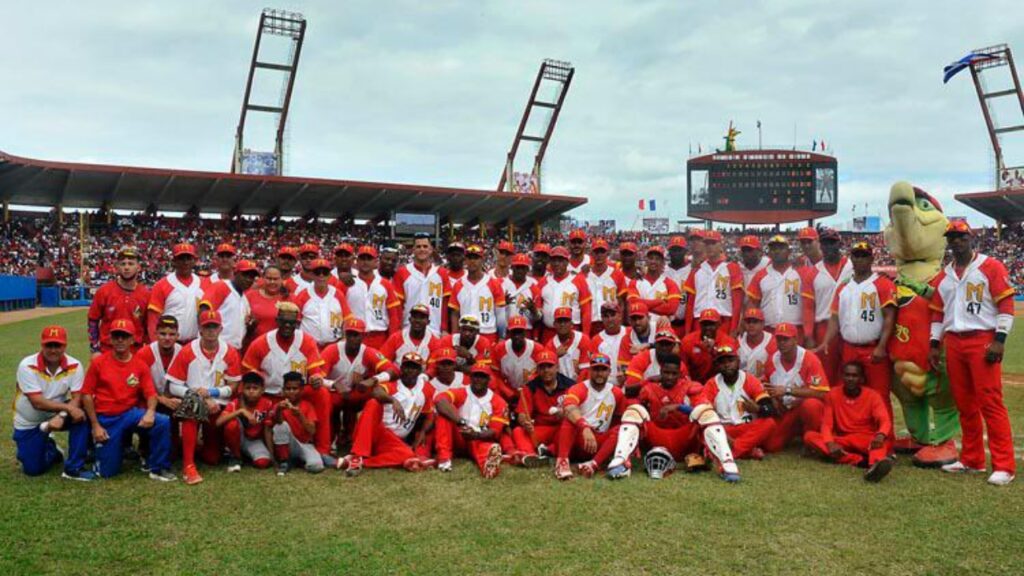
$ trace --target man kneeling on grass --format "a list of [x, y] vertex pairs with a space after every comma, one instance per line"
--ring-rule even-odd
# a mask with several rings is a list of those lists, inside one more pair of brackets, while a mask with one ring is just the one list
[[244, 374], [241, 381], [241, 392], [238, 398], [231, 400], [220, 413], [216, 421], [216, 425], [223, 428], [223, 439], [228, 449], [227, 472], [240, 472], [243, 455], [254, 467], [262, 469], [269, 468], [273, 462], [273, 431], [275, 406], [272, 401], [264, 395], [265, 381], [261, 372], [251, 371]]
[[869, 467], [863, 478], [870, 482], [878, 482], [892, 470], [893, 462], [887, 455], [890, 451], [888, 438], [891, 433], [891, 423], [886, 406], [878, 393], [864, 386], [865, 368], [859, 361], [850, 361], [843, 366], [842, 374], [843, 386], [831, 389], [826, 398], [821, 431], [808, 431], [804, 436], [804, 443], [837, 463], [859, 466], [866, 463]]
[[408, 352], [401, 357], [399, 382], [380, 383], [371, 392], [372, 398], [366, 402], [355, 429], [351, 454], [338, 461], [337, 468], [345, 467], [347, 476], [359, 475], [363, 467], [376, 468], [403, 466], [406, 470], [417, 472], [433, 466], [435, 461], [428, 460], [429, 451], [425, 442], [425, 434], [433, 425], [433, 404], [434, 390], [423, 371], [425, 359], [417, 352]]
[[316, 411], [311, 402], [301, 399], [305, 381], [301, 373], [292, 371], [283, 375], [283, 400], [276, 405], [273, 430], [274, 454], [278, 461], [278, 475], [283, 476], [289, 471], [292, 461], [300, 462], [310, 474], [324, 471], [324, 463], [313, 442], [318, 425], [326, 425], [326, 423], [318, 423]]
[[499, 474], [502, 457], [502, 451], [498, 441], [509, 423], [507, 405], [505, 401], [489, 387], [493, 373], [487, 364], [475, 363], [470, 370], [470, 388], [450, 389], [437, 395], [434, 400], [437, 415], [435, 433], [438, 468], [441, 472], [450, 472], [452, 468], [451, 460], [454, 453], [466, 454], [474, 460], [485, 478], [494, 478]]

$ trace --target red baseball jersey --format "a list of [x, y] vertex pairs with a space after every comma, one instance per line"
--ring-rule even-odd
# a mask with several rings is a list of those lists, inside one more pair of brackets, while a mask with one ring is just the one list
[[146, 342], [146, 315], [151, 293], [148, 288], [140, 283], [131, 291], [125, 289], [118, 284], [116, 280], [111, 280], [104, 284], [95, 292], [88, 313], [88, 320], [99, 321], [100, 337], [100, 343], [103, 350], [109, 349], [110, 345], [109, 329], [112, 321], [119, 319], [132, 319], [136, 335], [136, 345]]
[[121, 361], [115, 358], [113, 351], [109, 351], [92, 360], [85, 377], [81, 392], [93, 396], [96, 413], [102, 415], [118, 415], [136, 406], [142, 401], [154, 397], [156, 393], [150, 373], [149, 367], [134, 356], [127, 361]]
[[703, 388], [699, 383], [681, 377], [671, 388], [665, 388], [660, 382], [645, 382], [638, 397], [633, 401], [646, 407], [654, 424], [662, 428], [680, 428], [689, 424], [689, 417], [675, 409], [664, 420], [660, 416], [660, 412], [665, 405], [685, 404], [694, 407], [700, 399]]
[[[306, 444], [311, 443], [313, 438], [314, 434], [309, 432], [303, 427], [298, 415], [294, 414], [291, 409], [283, 409], [279, 403], [277, 407], [280, 418], [283, 422], [287, 423], [293, 436], [299, 443]], [[298, 405], [298, 408], [306, 420], [315, 424], [317, 420], [315, 409], [311, 403], [305, 400], [301, 400]]]
[[853, 399], [846, 395], [842, 386], [838, 386], [829, 391], [826, 397], [821, 432], [825, 442], [834, 441], [836, 435], [855, 434], [875, 434], [880, 433], [888, 436], [892, 429], [888, 412], [880, 395], [872, 389], [862, 387], [860, 395]]
[[244, 434], [247, 438], [255, 440], [262, 439], [265, 428], [273, 427], [273, 413], [275, 405], [271, 400], [265, 397], [261, 396], [254, 407], [247, 407], [241, 397], [230, 401], [224, 409], [225, 412], [229, 413], [246, 407], [254, 416], [254, 420], [249, 420], [243, 416], [238, 418]]

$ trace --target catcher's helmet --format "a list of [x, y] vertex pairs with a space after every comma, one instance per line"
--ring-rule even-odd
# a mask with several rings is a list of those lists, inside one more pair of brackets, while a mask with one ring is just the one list
[[676, 467], [676, 463], [670, 452], [665, 447], [654, 447], [647, 452], [644, 459], [645, 467], [651, 479], [660, 479], [674, 472]]

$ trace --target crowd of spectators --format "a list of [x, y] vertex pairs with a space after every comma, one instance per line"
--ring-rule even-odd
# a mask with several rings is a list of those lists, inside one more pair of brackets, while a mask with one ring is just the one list
[[[404, 243], [388, 239], [387, 228], [364, 225], [342, 226], [332, 222], [267, 221], [256, 219], [201, 219], [197, 217], [173, 217], [144, 215], [112, 215], [109, 224], [106, 218], [93, 214], [86, 216], [84, 275], [80, 271], [80, 214], [66, 214], [61, 224], [52, 213], [17, 214], [0, 225], [0, 274], [34, 276], [42, 282], [68, 286], [96, 287], [113, 276], [114, 255], [119, 247], [132, 244], [144, 255], [142, 280], [150, 285], [169, 271], [170, 250], [174, 243], [185, 241], [195, 244], [201, 253], [201, 266], [208, 263], [215, 247], [222, 242], [230, 242], [238, 248], [240, 254], [261, 264], [272, 261], [278, 247], [313, 242], [328, 250], [339, 243], [372, 244], [379, 248], [390, 245], [401, 252], [406, 250]], [[1001, 259], [1010, 271], [1013, 285], [1024, 284], [1024, 231], [1020, 226], [1004, 228], [1001, 239], [992, 227], [977, 230], [977, 250]], [[537, 241], [558, 245], [566, 241], [562, 233], [545, 229], [538, 238], [530, 231], [516, 231], [516, 248], [527, 253]], [[630, 241], [642, 246], [668, 242], [666, 237], [642, 232], [621, 231], [603, 236], [615, 247], [619, 242]], [[878, 248], [876, 262], [877, 266], [892, 266], [894, 262], [884, 247], [882, 234], [844, 235], [844, 243], [866, 240]], [[746, 230], [722, 229], [729, 255], [736, 256], [736, 242], [742, 235], [753, 234], [765, 242], [774, 232], [766, 229]], [[482, 239], [457, 234], [455, 239], [465, 243]], [[498, 238], [484, 238], [483, 243], [495, 243]], [[795, 240], [795, 232], [783, 233]]]

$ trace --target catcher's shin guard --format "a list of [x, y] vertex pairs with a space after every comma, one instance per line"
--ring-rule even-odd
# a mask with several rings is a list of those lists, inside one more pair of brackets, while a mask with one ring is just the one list
[[649, 414], [643, 406], [637, 405], [628, 406], [622, 416], [615, 450], [612, 459], [608, 465], [609, 470], [620, 466], [628, 466], [631, 456], [638, 444], [640, 437], [640, 431], [643, 423], [650, 420]]
[[727, 434], [717, 414], [710, 405], [703, 404], [694, 408], [690, 415], [691, 419], [702, 426], [704, 442], [708, 451], [717, 462], [724, 478], [729, 481], [736, 481], [739, 477], [739, 471], [732, 454]]

